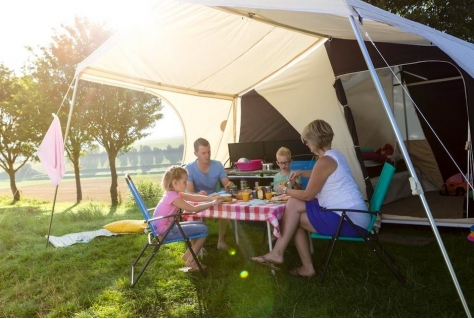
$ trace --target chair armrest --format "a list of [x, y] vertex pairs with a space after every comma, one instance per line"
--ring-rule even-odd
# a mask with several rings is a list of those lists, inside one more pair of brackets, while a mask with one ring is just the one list
[[373, 215], [377, 215], [379, 213], [377, 212], [373, 212], [365, 210], [348, 209], [334, 208], [323, 208], [322, 207], [321, 212], [332, 212], [336, 211], [345, 212], [365, 213]]
[[176, 213], [178, 214], [173, 214], [169, 215], [156, 217], [148, 219], [147, 221], [148, 223], [162, 219], [172, 217], [179, 216], [183, 215], [180, 213]]

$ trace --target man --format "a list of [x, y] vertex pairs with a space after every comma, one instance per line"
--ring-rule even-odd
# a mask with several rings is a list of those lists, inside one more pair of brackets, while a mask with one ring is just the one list
[[[233, 183], [228, 178], [222, 163], [218, 161], [209, 159], [211, 158], [210, 144], [205, 138], [198, 138], [194, 143], [194, 153], [197, 158], [194, 162], [186, 164], [185, 168], [189, 172], [186, 189], [188, 193], [196, 193], [206, 195], [216, 192], [217, 183], [220, 181], [228, 193]], [[225, 250], [229, 250], [229, 246], [225, 243], [225, 236], [230, 220], [224, 219], [219, 219], [219, 231], [217, 249]]]

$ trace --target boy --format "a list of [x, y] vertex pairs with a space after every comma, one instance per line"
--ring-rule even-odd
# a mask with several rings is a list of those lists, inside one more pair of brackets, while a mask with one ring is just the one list
[[288, 188], [300, 190], [302, 189], [300, 177], [296, 180], [289, 180], [290, 174], [291, 173], [290, 169], [290, 165], [292, 161], [291, 157], [291, 153], [289, 149], [285, 147], [278, 148], [276, 155], [276, 162], [279, 167], [281, 171], [274, 176], [273, 183], [273, 190], [278, 193], [278, 185], [282, 184], [286, 184]]

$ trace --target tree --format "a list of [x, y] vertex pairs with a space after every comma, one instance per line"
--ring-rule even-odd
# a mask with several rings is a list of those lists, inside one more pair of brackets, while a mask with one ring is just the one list
[[163, 116], [160, 112], [162, 108], [161, 99], [152, 95], [130, 90], [102, 85], [94, 84], [90, 89], [94, 91], [92, 94], [98, 98], [97, 107], [90, 107], [88, 111], [91, 121], [90, 134], [107, 152], [111, 176], [112, 180], [110, 189], [112, 206], [117, 206], [118, 202], [116, 158], [131, 149], [133, 143], [149, 135], [145, 131], [153, 126]]
[[474, 13], [474, 0], [449, 0], [451, 1], [442, 0], [365, 0], [369, 3], [380, 8], [414, 21], [427, 25], [433, 28], [459, 38], [470, 42], [474, 42], [474, 25], [473, 21]]
[[10, 186], [13, 196], [14, 201], [20, 200], [20, 193], [16, 185], [15, 173], [31, 159], [33, 158], [37, 149], [48, 126], [46, 117], [50, 122], [51, 118], [44, 116], [39, 116], [41, 108], [37, 95], [37, 89], [35, 84], [29, 76], [18, 77], [14, 76], [12, 71], [0, 63], [0, 167], [8, 174], [10, 181]]
[[[58, 115], [62, 120], [62, 126], [65, 127], [68, 114], [68, 108], [61, 108], [66, 93], [72, 91], [71, 85], [77, 65], [102, 44], [111, 36], [112, 31], [105, 28], [103, 23], [93, 23], [84, 18], [76, 17], [74, 26], [62, 26], [61, 30], [55, 32], [49, 45], [44, 47], [40, 47], [40, 53], [35, 53], [32, 48], [28, 48], [36, 59], [26, 68], [40, 86], [43, 96], [43, 100], [48, 100], [50, 109], [54, 112], [59, 109]], [[82, 199], [82, 191], [80, 179], [80, 158], [93, 150], [97, 146], [88, 130], [92, 122], [86, 109], [100, 107], [97, 103], [97, 97], [91, 94], [90, 83], [82, 83], [76, 95], [75, 111], [72, 115], [72, 123], [66, 139], [65, 149], [68, 157], [73, 165], [76, 184], [76, 199], [79, 203]]]

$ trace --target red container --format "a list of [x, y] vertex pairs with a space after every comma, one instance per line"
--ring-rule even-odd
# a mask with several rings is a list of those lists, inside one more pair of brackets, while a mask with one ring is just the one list
[[260, 159], [253, 159], [255, 160], [250, 160], [250, 162], [236, 162], [235, 164], [237, 167], [239, 171], [248, 171], [261, 170], [262, 168], [262, 162], [264, 162]]

